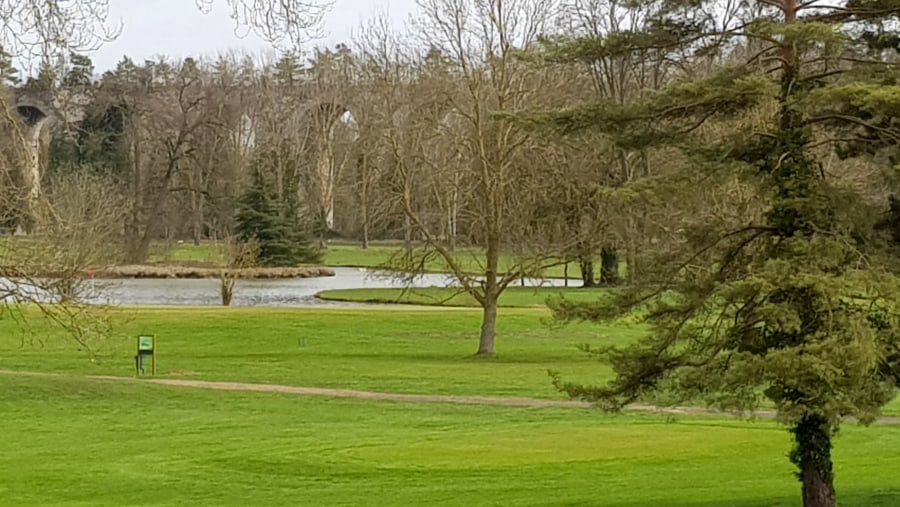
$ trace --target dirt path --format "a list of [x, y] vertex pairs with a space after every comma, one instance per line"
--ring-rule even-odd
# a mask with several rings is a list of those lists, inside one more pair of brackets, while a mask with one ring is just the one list
[[[80, 377], [94, 380], [122, 382], [146, 383], [184, 388], [231, 391], [278, 393], [295, 395], [361, 399], [366, 400], [420, 403], [439, 403], [483, 405], [513, 407], [552, 408], [592, 408], [593, 404], [581, 401], [512, 397], [441, 395], [407, 394], [343, 389], [322, 388], [269, 384], [168, 379], [137, 379], [129, 377], [101, 376], [92, 375]], [[728, 413], [696, 407], [661, 407], [639, 404], [626, 406], [626, 411], [657, 413], [662, 414], [719, 417], [738, 417]], [[0, 370], [0, 375], [47, 377], [74, 377], [74, 375], [34, 372]], [[900, 425], [900, 417], [884, 416], [877, 420], [877, 424]], [[775, 415], [773, 411], [762, 410], [754, 413], [754, 419], [774, 419]]]

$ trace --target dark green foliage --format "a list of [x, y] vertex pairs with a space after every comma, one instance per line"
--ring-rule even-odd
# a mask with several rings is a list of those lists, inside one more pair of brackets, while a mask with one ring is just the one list
[[[680, 148], [700, 165], [740, 172], [769, 207], [761, 222], [738, 228], [707, 227], [699, 234], [687, 227], [682, 240], [695, 253], [659, 268], [659, 276], [594, 306], [560, 301], [551, 306], [558, 318], [602, 320], [637, 316], [652, 327], [652, 332], [636, 345], [594, 352], [608, 359], [618, 376], [607, 386], [584, 386], [555, 379], [558, 387], [572, 395], [617, 408], [644, 398], [686, 403], [701, 401], [721, 409], [746, 411], [770, 402], [795, 436], [795, 448], [791, 455], [803, 484], [804, 506], [833, 506], [834, 498], [831, 438], [846, 416], [870, 423], [896, 394], [900, 360], [900, 282], [880, 260], [885, 256], [875, 238], [875, 212], [855, 190], [836, 186], [826, 179], [814, 147], [829, 143], [846, 157], [892, 149], [900, 140], [900, 100], [894, 67], [877, 59], [859, 64], [858, 42], [835, 37], [844, 22], [867, 23], [898, 15], [900, 3], [894, 0], [852, 2], [853, 8], [798, 9], [799, 1], [770, 2], [773, 15], [755, 19], [746, 35], [765, 40], [777, 56], [772, 68], [755, 70], [753, 66], [724, 70], [709, 78], [672, 83], [660, 92], [627, 104], [606, 102], [579, 109], [527, 117], [536, 127], [549, 125], [567, 133], [591, 129], [630, 149], [658, 147]], [[697, 127], [752, 111], [772, 111], [768, 119], [747, 132], [737, 131], [712, 148], [697, 131]], [[689, 27], [681, 39], [685, 47], [695, 48], [704, 36], [683, 2], [664, 2], [674, 8], [664, 12], [658, 23]], [[842, 71], [822, 72], [823, 57], [840, 63]], [[707, 2], [690, 2], [692, 7], [708, 7]], [[823, 128], [827, 142], [818, 144]]]
[[0, 45], [0, 85], [11, 86], [11, 87], [18, 86], [21, 82], [18, 70], [13, 63], [11, 55]]
[[244, 242], [256, 242], [258, 247], [257, 261], [260, 265], [268, 267], [289, 267], [305, 264], [321, 263], [323, 253], [312, 246], [305, 231], [298, 222], [294, 209], [279, 204], [273, 197], [261, 172], [258, 167], [254, 172], [251, 184], [240, 200], [236, 222], [236, 232], [238, 239]]
[[602, 285], [616, 285], [619, 281], [619, 260], [618, 253], [614, 248], [608, 247], [601, 248], [601, 264], [600, 281]]
[[89, 86], [93, 83], [94, 65], [89, 56], [71, 53], [66, 74], [62, 77], [62, 85], [65, 87], [84, 87]]
[[297, 54], [288, 52], [283, 54], [274, 67], [274, 78], [277, 83], [284, 86], [293, 86], [299, 83], [302, 78], [303, 72], [303, 67]]
[[95, 170], [104, 172], [115, 178], [124, 176], [128, 170], [129, 158], [127, 151], [127, 140], [125, 132], [126, 111], [124, 105], [100, 103], [95, 103], [87, 106], [85, 117], [79, 124], [73, 138], [55, 136], [51, 142], [48, 157], [48, 168], [50, 172], [62, 171], [80, 167], [91, 167]]
[[889, 210], [878, 224], [878, 228], [886, 232], [893, 243], [900, 245], [900, 198], [893, 194], [889, 199]]
[[588, 130], [603, 133], [620, 148], [634, 150], [679, 143], [706, 120], [734, 115], [777, 97], [778, 89], [770, 80], [762, 76], [752, 74], [745, 68], [735, 68], [724, 70], [710, 78], [703, 80], [678, 82], [658, 92], [650, 93], [647, 101], [619, 104], [611, 101], [603, 102], [559, 112], [522, 115], [518, 119], [536, 128], [551, 126], [562, 134], [573, 134]]
[[43, 63], [40, 68], [37, 76], [28, 78], [25, 84], [25, 88], [32, 91], [37, 91], [44, 92], [53, 90], [56, 86], [58, 78], [57, 74], [53, 67], [48, 63]]

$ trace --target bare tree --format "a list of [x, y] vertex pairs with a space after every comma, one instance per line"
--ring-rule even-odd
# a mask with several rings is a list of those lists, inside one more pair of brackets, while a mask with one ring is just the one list
[[65, 328], [84, 351], [94, 354], [109, 333], [110, 316], [103, 307], [84, 304], [93, 297], [92, 271], [106, 268], [120, 259], [120, 251], [109, 245], [115, 245], [121, 230], [113, 217], [121, 216], [125, 208], [121, 192], [102, 178], [86, 170], [52, 178], [49, 183], [47, 197], [52, 216], [41, 235], [6, 243], [0, 249], [0, 302], [6, 311], [24, 315], [23, 303], [37, 307], [43, 315]]
[[[93, 50], [116, 38], [124, 27], [109, 23], [109, 0], [56, 0], [38, 1], [0, 0], [0, 46], [21, 65], [32, 68], [38, 65], [47, 67], [58, 58], [71, 54]], [[321, 23], [332, 3], [328, 0], [223, 0], [231, 10], [238, 36], [251, 32], [274, 44], [297, 48], [320, 34]], [[25, 109], [4, 98], [0, 105], [5, 112], [3, 117], [17, 133], [16, 140], [21, 146], [21, 156], [26, 162], [21, 168], [27, 207], [32, 220], [38, 229], [47, 216], [46, 203], [42, 198], [40, 166], [40, 138], [53, 117], [50, 111], [30, 105]], [[197, 7], [207, 13], [218, 0], [195, 0]], [[15, 121], [16, 109], [24, 113], [26, 121], [22, 123]]]
[[[19, 104], [5, 89], [0, 91], [0, 175], [2, 210], [24, 209], [40, 234], [35, 240], [0, 244], [0, 302], [4, 310], [23, 313], [20, 303], [34, 303], [48, 317], [61, 324], [84, 349], [93, 350], [94, 340], [109, 335], [109, 323], [96, 308], [82, 304], [77, 289], [78, 281], [109, 252], [103, 248], [98, 251], [93, 247], [113, 245], [104, 227], [111, 226], [119, 232], [113, 217], [123, 216], [122, 209], [111, 210], [108, 205], [118, 201], [84, 201], [88, 197], [111, 197], [92, 181], [55, 181], [54, 196], [45, 195], [41, 182], [39, 142], [53, 113], [34, 104]], [[116, 37], [121, 27], [108, 24], [109, 0], [0, 0], [0, 44], [17, 64], [31, 68], [38, 64], [46, 65], [60, 55], [91, 50]], [[140, 197], [133, 216], [138, 246], [135, 251], [145, 251], [148, 238], [145, 207], [158, 211], [166, 202], [166, 191], [144, 202], [144, 163], [164, 166], [159, 187], [167, 191], [175, 174], [190, 154], [189, 139], [202, 122], [196, 112], [201, 101], [189, 93], [192, 81], [186, 78], [175, 88], [177, 125], [163, 134], [160, 149], [150, 151], [144, 161], [145, 148], [141, 142], [146, 127], [141, 121], [131, 122], [130, 129], [135, 195]], [[297, 46], [314, 36], [330, 3], [325, 0], [224, 0], [231, 9], [239, 30], [253, 31], [270, 42]], [[198, 7], [206, 11], [216, 0], [196, 0]], [[89, 194], [74, 192], [89, 182], [93, 191]], [[140, 118], [141, 107], [128, 110], [130, 118]], [[9, 223], [21, 222], [21, 217], [1, 217]], [[135, 101], [129, 104], [145, 106], [147, 102]], [[144, 99], [159, 98], [145, 92]]]
[[[298, 48], [314, 37], [321, 35], [321, 25], [324, 17], [333, 4], [333, 0], [222, 0], [230, 9], [237, 33], [242, 36], [251, 31], [264, 40], [278, 46], [292, 48]], [[220, 0], [194, 0], [202, 11], [207, 13]]]
[[234, 292], [237, 281], [241, 274], [242, 270], [252, 267], [255, 263], [258, 253], [258, 245], [253, 242], [243, 242], [238, 240], [233, 234], [224, 238], [224, 253], [226, 257], [226, 263], [220, 270], [220, 290], [222, 306], [230, 306], [233, 300]]
[[132, 208], [126, 228], [126, 246], [127, 260], [132, 263], [141, 263], [147, 258], [151, 241], [158, 233], [163, 222], [160, 218], [166, 208], [175, 180], [189, 163], [196, 149], [195, 142], [203, 130], [210, 127], [209, 109], [205, 106], [208, 101], [199, 72], [192, 60], [187, 60], [177, 67], [161, 60], [144, 69], [148, 80], [126, 87], [119, 96], [127, 107], [127, 134], [130, 151]]
[[40, 1], [0, 0], [0, 22], [2, 26], [0, 33], [0, 43], [6, 51], [20, 59], [20, 63], [31, 64], [37, 61], [44, 62], [58, 54], [66, 55], [72, 52], [83, 52], [99, 48], [103, 43], [113, 40], [119, 33], [120, 27], [108, 25], [109, 7], [110, 0], [76, 0], [62, 1], [58, 0]]
[[[420, 271], [433, 259], [439, 259], [483, 309], [478, 355], [493, 355], [495, 350], [495, 332], [499, 296], [509, 285], [525, 276], [540, 273], [548, 262], [558, 262], [548, 250], [538, 248], [543, 242], [531, 242], [538, 230], [530, 219], [535, 198], [541, 191], [525, 162], [528, 137], [512, 122], [497, 114], [523, 109], [534, 97], [536, 73], [516, 56], [532, 44], [558, 13], [556, 0], [420, 0], [419, 35], [428, 46], [442, 50], [452, 61], [458, 84], [457, 88], [443, 94], [450, 112], [461, 120], [455, 144], [463, 172], [456, 180], [462, 199], [466, 201], [465, 216], [471, 244], [484, 252], [478, 255], [479, 273], [472, 273], [451, 250], [439, 233], [445, 218], [431, 216], [420, 206], [421, 196], [406, 185], [400, 195], [402, 206], [415, 231], [424, 241], [423, 247], [406, 252], [402, 264], [405, 270]], [[405, 181], [412, 181], [411, 175], [429, 166], [442, 166], [445, 162], [433, 159], [431, 153], [419, 150], [413, 157], [399, 157], [397, 168]], [[501, 265], [501, 253], [511, 254], [508, 265]], [[414, 103], [415, 116], [422, 115], [423, 105]], [[402, 148], [395, 137], [393, 144]]]

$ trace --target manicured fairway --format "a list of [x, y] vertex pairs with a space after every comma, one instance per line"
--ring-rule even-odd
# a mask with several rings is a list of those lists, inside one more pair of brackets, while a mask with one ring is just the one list
[[33, 319], [33, 332], [23, 335], [10, 320], [0, 320], [0, 369], [86, 373], [126, 376], [133, 374], [134, 338], [141, 332], [158, 335], [160, 373], [192, 373], [191, 378], [210, 380], [231, 380], [430, 394], [509, 395], [554, 398], [562, 398], [550, 385], [547, 369], [561, 370], [576, 380], [591, 381], [602, 379], [608, 370], [576, 349], [581, 342], [596, 345], [633, 340], [640, 335], [640, 329], [625, 327], [601, 328], [584, 323], [555, 329], [547, 325], [548, 311], [535, 309], [502, 309], [498, 326], [498, 357], [488, 360], [474, 359], [481, 313], [466, 309], [306, 309], [292, 310], [237, 308], [183, 309], [145, 308], [117, 311], [121, 323], [114, 338], [101, 353], [98, 364], [91, 365], [57, 329]]
[[[564, 397], [552, 387], [546, 371], [557, 370], [569, 380], [595, 384], [609, 379], [610, 368], [578, 351], [579, 343], [595, 346], [629, 343], [644, 334], [637, 326], [598, 326], [582, 323], [552, 328], [547, 309], [501, 309], [498, 325], [498, 357], [491, 359], [474, 359], [480, 315], [478, 310], [405, 307], [362, 309], [157, 308], [119, 309], [114, 314], [119, 322], [115, 335], [100, 352], [97, 363], [92, 364], [58, 329], [37, 319], [30, 319], [32, 331], [23, 334], [12, 320], [0, 318], [0, 369], [126, 376], [133, 375], [134, 338], [139, 334], [157, 334], [159, 342], [159, 372], [163, 377], [269, 383], [330, 388], [345, 388], [398, 393], [515, 396], [557, 399]], [[900, 399], [888, 405], [885, 414], [900, 415]]]
[[[789, 443], [787, 433], [768, 422], [747, 423], [731, 420], [680, 418], [673, 420], [651, 415], [614, 417], [586, 409], [530, 409], [323, 399], [274, 394], [218, 392], [73, 378], [0, 377], [0, 497], [3, 505], [18, 506], [230, 506], [416, 506], [420, 505], [499, 506], [797, 506], [798, 487], [785, 456]], [[848, 425], [836, 442], [837, 484], [841, 506], [889, 507], [900, 504], [900, 427], [859, 428]]]

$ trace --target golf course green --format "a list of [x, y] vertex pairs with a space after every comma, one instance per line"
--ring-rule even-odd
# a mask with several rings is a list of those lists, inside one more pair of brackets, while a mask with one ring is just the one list
[[[8, 317], [0, 320], [0, 478], [0, 497], [5, 505], [41, 506], [198, 505], [435, 505], [796, 506], [798, 486], [786, 457], [790, 435], [772, 421], [646, 413], [607, 414], [593, 408], [524, 406], [379, 400], [376, 393], [510, 397], [564, 400], [551, 386], [546, 371], [553, 369], [576, 381], [599, 382], [609, 378], [609, 369], [577, 350], [577, 345], [622, 343], [640, 337], [641, 327], [550, 324], [546, 308], [502, 308], [498, 331], [498, 357], [473, 360], [480, 313], [474, 309], [393, 307], [368, 309], [316, 309], [122, 308], [111, 311], [116, 333], [97, 350], [93, 361], [59, 330], [28, 309], [26, 326]], [[846, 424], [836, 442], [837, 485], [842, 505], [889, 506], [900, 504], [900, 425], [880, 424], [867, 428]], [[220, 381], [273, 384], [271, 392], [214, 390], [134, 379], [133, 358], [137, 334], [156, 334], [158, 342], [159, 377], [183, 381]], [[361, 399], [276, 392], [279, 385], [361, 390], [373, 395]]]

